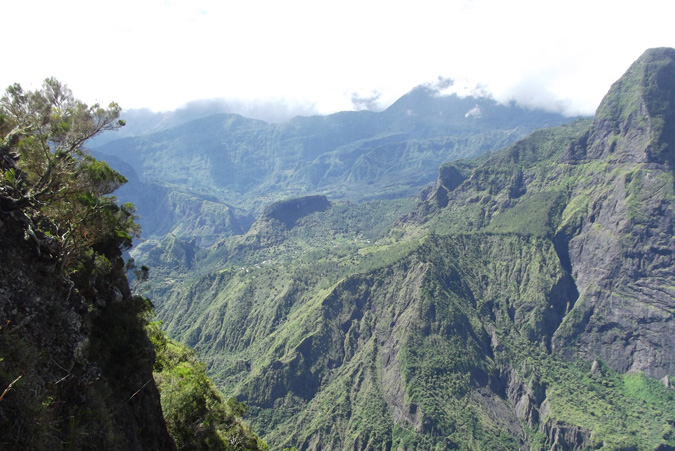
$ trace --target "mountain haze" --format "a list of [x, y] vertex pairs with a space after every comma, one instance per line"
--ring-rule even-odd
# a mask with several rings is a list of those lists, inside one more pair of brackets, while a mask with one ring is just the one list
[[[333, 180], [356, 181], [356, 163], [343, 173], [334, 167], [354, 151], [360, 156], [423, 155], [439, 138], [428, 138], [428, 128], [456, 134], [439, 145], [447, 150], [490, 136], [501, 142], [514, 131], [471, 130], [475, 100], [452, 99], [457, 111], [421, 117], [416, 95], [432, 103], [444, 100], [416, 89], [383, 113], [357, 113], [289, 121], [277, 131], [312, 124], [323, 130], [321, 141], [313, 142], [309, 135], [295, 142], [296, 167], [276, 159], [280, 175], [273, 184], [264, 175], [271, 161], [255, 162], [258, 169], [237, 182], [222, 181], [220, 193], [259, 185], [256, 195], [280, 186], [285, 196], [294, 193], [288, 180], [302, 180], [312, 189], [332, 187], [333, 198], [316, 196], [272, 205], [245, 234], [224, 238], [208, 249], [174, 235], [137, 250], [136, 257], [154, 267], [149, 289], [168, 333], [197, 348], [209, 363], [209, 371], [222, 389], [248, 404], [252, 424], [272, 446], [306, 449], [672, 449], [675, 445], [675, 393], [669, 386], [675, 363], [675, 266], [673, 236], [675, 217], [675, 49], [653, 49], [646, 51], [610, 89], [593, 119], [581, 119], [535, 132], [504, 149], [472, 159], [437, 164], [437, 181], [416, 201], [387, 197], [354, 204], [340, 200], [336, 193], [350, 193]], [[200, 125], [237, 132], [253, 153], [263, 138], [241, 118], [223, 115]], [[375, 138], [369, 127], [388, 115], [398, 118], [380, 130]], [[493, 109], [511, 108], [478, 103], [483, 118]], [[137, 152], [135, 164], [159, 172]], [[375, 192], [383, 186], [384, 175], [370, 179]], [[395, 158], [389, 168], [406, 163]], [[206, 171], [195, 164], [187, 170]], [[426, 184], [420, 179], [408, 187]]]
[[[118, 192], [121, 199], [134, 202], [142, 213], [140, 220], [146, 237], [160, 237], [171, 232], [184, 239], [196, 238], [205, 245], [212, 244], [219, 235], [239, 235], [251, 225], [253, 216], [259, 215], [265, 206], [275, 201], [308, 194], [322, 194], [334, 199], [364, 200], [412, 196], [435, 179], [438, 166], [446, 160], [471, 157], [509, 144], [537, 128], [560, 124], [570, 120], [559, 115], [536, 110], [526, 110], [513, 104], [505, 106], [485, 98], [442, 96], [430, 88], [421, 85], [382, 112], [363, 111], [338, 113], [327, 116], [298, 117], [280, 124], [273, 124], [232, 114], [211, 115], [148, 134], [111, 141], [96, 147], [96, 154], [126, 175], [132, 181]], [[195, 228], [197, 222], [204, 224]]]

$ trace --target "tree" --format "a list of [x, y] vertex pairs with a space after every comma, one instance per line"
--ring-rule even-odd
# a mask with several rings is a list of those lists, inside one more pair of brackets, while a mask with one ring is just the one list
[[3, 209], [21, 212], [27, 239], [34, 240], [38, 252], [47, 251], [60, 260], [62, 269], [67, 267], [74, 258], [97, 242], [114, 239], [119, 246], [130, 246], [132, 236], [140, 231], [134, 220], [134, 210], [131, 204], [119, 206], [111, 193], [127, 181], [121, 174], [87, 154], [83, 146], [87, 140], [104, 131], [115, 130], [123, 126], [125, 122], [119, 119], [121, 108], [113, 102], [106, 109], [97, 104], [89, 106], [75, 98], [68, 87], [53, 78], [47, 78], [39, 90], [25, 92], [18, 83], [8, 87], [5, 94], [0, 100], [0, 191]]

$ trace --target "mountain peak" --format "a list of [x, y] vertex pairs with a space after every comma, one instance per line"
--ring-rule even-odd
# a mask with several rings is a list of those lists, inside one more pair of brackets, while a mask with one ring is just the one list
[[597, 110], [594, 124], [593, 139], [589, 148], [589, 156], [595, 157], [606, 156], [613, 153], [623, 160], [629, 159], [641, 162], [675, 163], [675, 132], [670, 124], [675, 124], [675, 48], [655, 48], [646, 50], [641, 57], [633, 63], [623, 76], [613, 84]]

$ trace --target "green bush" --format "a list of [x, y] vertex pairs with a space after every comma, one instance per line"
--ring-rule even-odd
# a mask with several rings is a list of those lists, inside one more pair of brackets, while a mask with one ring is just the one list
[[155, 371], [154, 375], [161, 397], [162, 408], [169, 432], [173, 438], [179, 450], [267, 450], [266, 444], [256, 436], [241, 418], [247, 411], [245, 404], [239, 402], [234, 398], [225, 401], [206, 374], [206, 367], [198, 358], [194, 351], [168, 338], [160, 328], [160, 323], [156, 322], [148, 325], [148, 333], [156, 351]]

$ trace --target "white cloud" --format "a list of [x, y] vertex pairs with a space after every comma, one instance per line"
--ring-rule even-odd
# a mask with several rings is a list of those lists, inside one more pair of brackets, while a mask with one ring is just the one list
[[119, 0], [115, 2], [25, 0], [1, 4], [0, 11], [8, 44], [3, 47], [4, 67], [0, 74], [0, 86], [18, 82], [32, 89], [51, 74], [70, 85], [76, 95], [90, 102], [116, 100], [125, 108], [173, 109], [192, 100], [224, 97], [235, 103], [280, 100], [329, 112], [356, 107], [352, 101], [378, 92], [377, 105], [385, 106], [417, 85], [444, 77], [456, 79], [455, 87], [482, 88], [501, 101], [516, 100], [528, 106], [545, 107], [572, 114], [591, 114], [609, 87], [648, 46], [675, 46], [670, 20], [675, 9], [668, 1], [648, 0], [632, 4], [602, 0], [590, 1], [572, 0], [564, 2], [476, 0], [468, 1], [419, 0], [415, 2], [345, 0], [338, 2], [252, 0], [247, 2], [211, 0]]
[[478, 105], [475, 106], [475, 107], [470, 110], [465, 114], [465, 118], [469, 118], [471, 117], [478, 118], [476, 119], [481, 118], [482, 114], [482, 113]]

